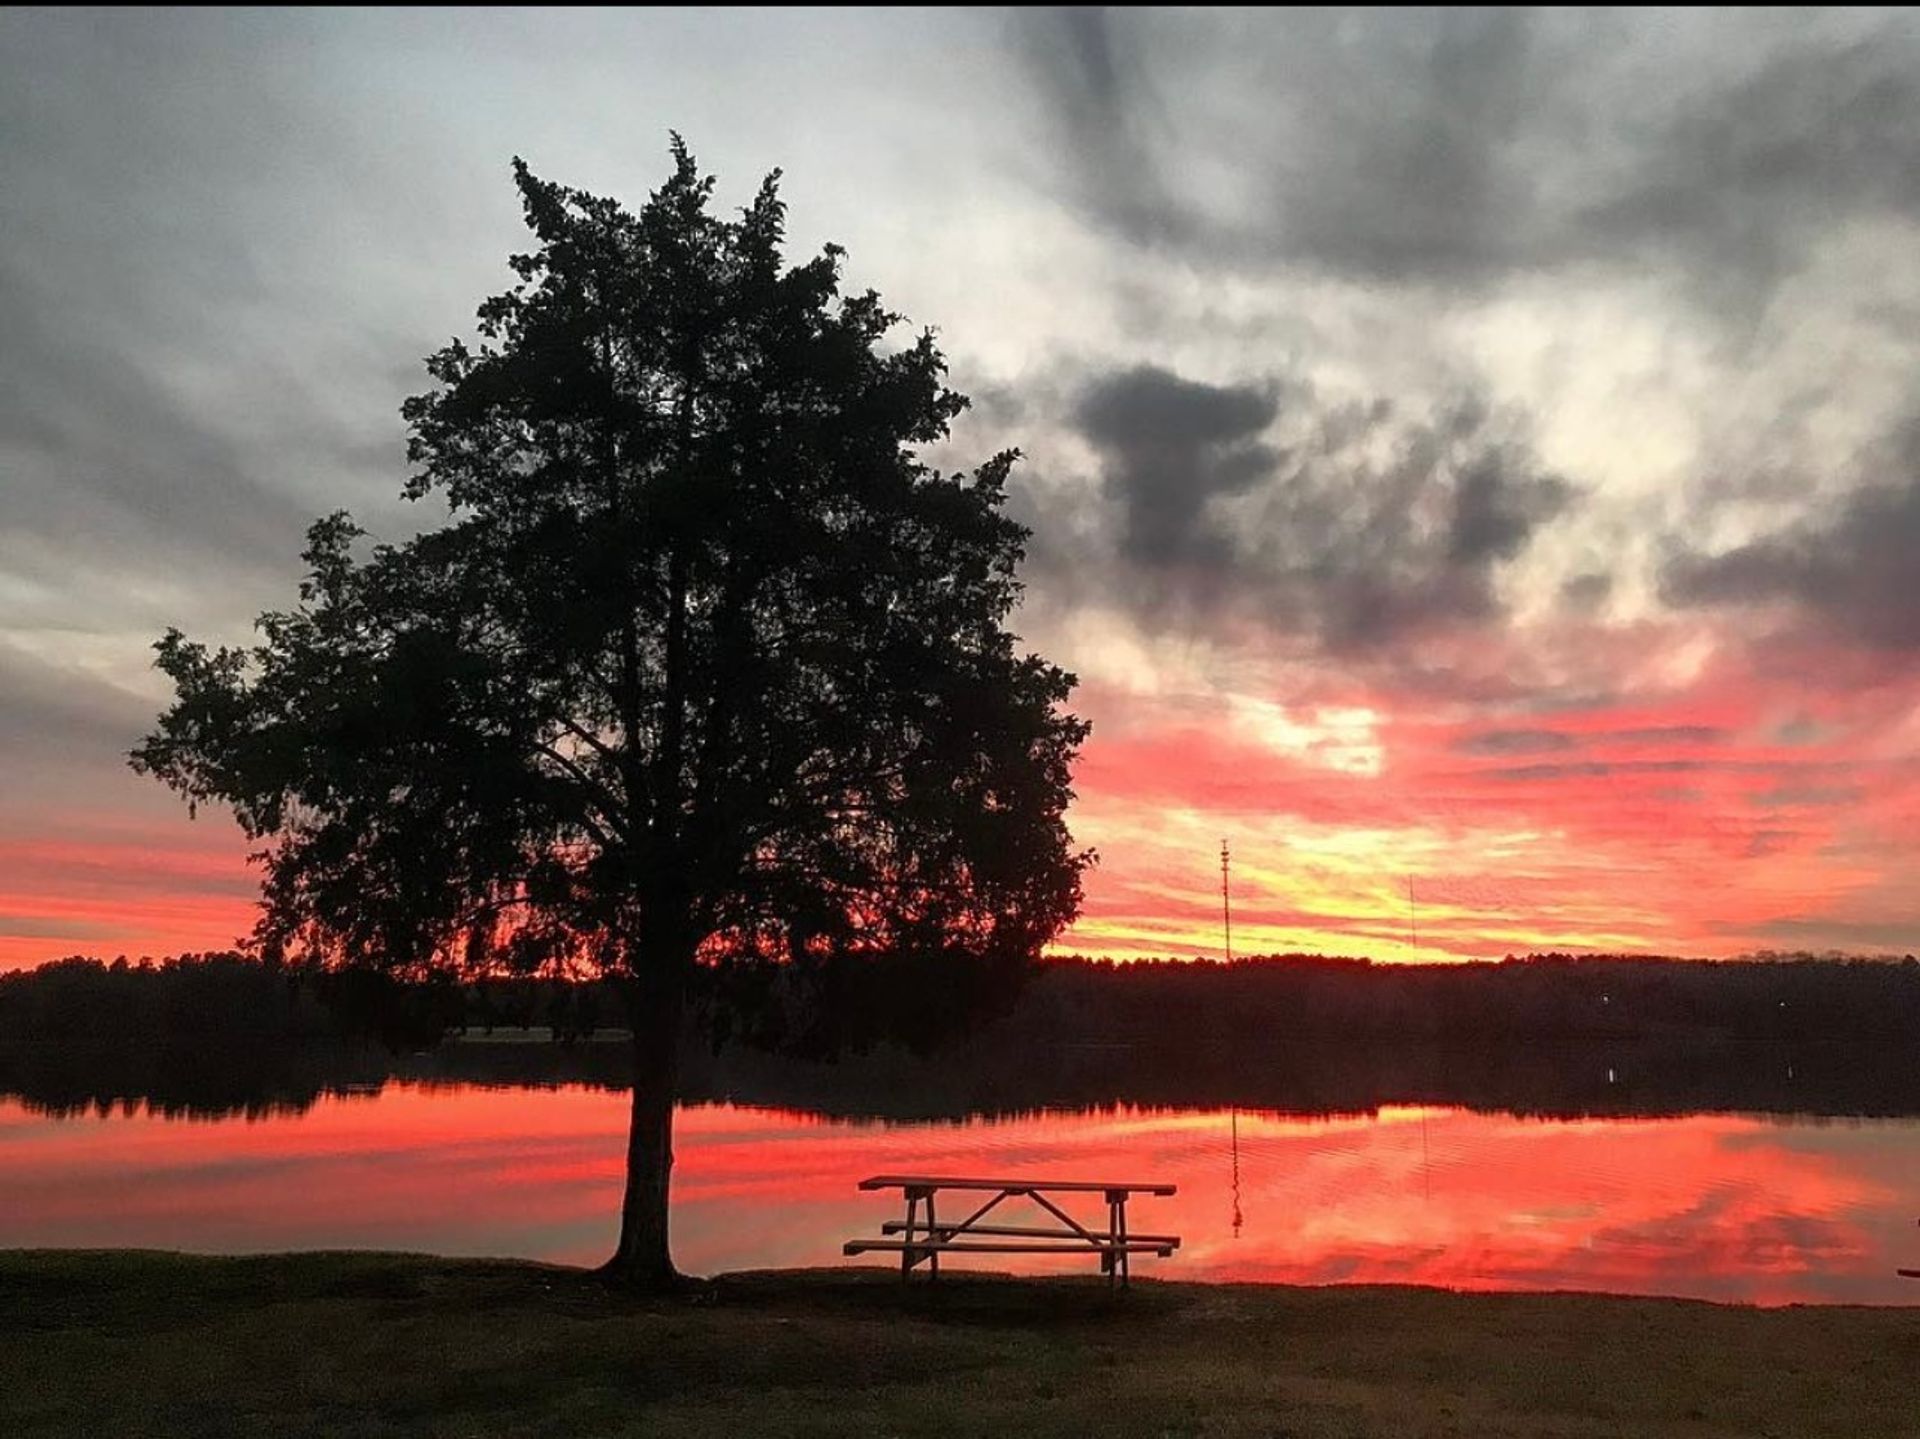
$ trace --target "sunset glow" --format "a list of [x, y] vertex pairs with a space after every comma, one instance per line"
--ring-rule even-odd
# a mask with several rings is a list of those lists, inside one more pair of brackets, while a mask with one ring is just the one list
[[[1021, 446], [1009, 507], [1032, 530], [1015, 624], [1027, 645], [1081, 676], [1075, 707], [1095, 725], [1076, 772], [1075, 836], [1102, 856], [1058, 953], [1198, 957], [1222, 952], [1217, 847], [1231, 841], [1236, 950], [1459, 961], [1536, 950], [1911, 952], [1920, 946], [1914, 867], [1920, 824], [1920, 408], [1916, 408], [1920, 119], [1908, 80], [1920, 48], [1912, 15], [1836, 12], [1780, 24], [1732, 11], [1595, 21], [1548, 12], [1302, 15], [1197, 12], [683, 17], [461, 18], [457, 37], [422, 15], [124, 16], [100, 34], [22, 13], [0, 57], [0, 120], [13, 135], [0, 315], [16, 385], [0, 417], [0, 965], [224, 948], [251, 927], [254, 880], [228, 815], [186, 813], [123, 763], [167, 700], [149, 646], [171, 624], [212, 642], [246, 642], [252, 615], [291, 602], [306, 522], [343, 506], [381, 539], [437, 522], [408, 502], [402, 400], [428, 386], [421, 358], [470, 324], [525, 235], [506, 181], [512, 154], [604, 193], [640, 196], [677, 126], [736, 206], [774, 165], [791, 179], [791, 258], [843, 243], [849, 282], [932, 327], [972, 408], [930, 460], [954, 468]], [[774, 55], [796, 104], [760, 107]]]
[[[1273, 672], [1267, 693], [1338, 682], [1337, 703], [1290, 706], [1233, 688], [1129, 694], [1081, 656], [1081, 708], [1096, 724], [1078, 770], [1075, 836], [1100, 851], [1082, 920], [1055, 945], [1063, 953], [1216, 957], [1221, 951], [1218, 841], [1232, 839], [1234, 932], [1238, 953], [1314, 951], [1389, 960], [1483, 958], [1547, 948], [1655, 951], [1708, 957], [1764, 948], [1910, 949], [1911, 892], [1901, 878], [1920, 819], [1920, 725], [1911, 688], [1873, 673], [1864, 655], [1850, 686], [1844, 655], [1820, 661], [1833, 683], [1811, 695], [1794, 670], [1768, 675], [1748, 647], [1732, 640], [1678, 686], [1636, 685], [1632, 700], [1528, 715], [1523, 693], [1439, 701], [1421, 694], [1360, 687], [1320, 666]], [[251, 926], [253, 886], [242, 839], [221, 814], [192, 821], [113, 772], [104, 753], [89, 786], [124, 795], [129, 813], [62, 811], [49, 799], [0, 844], [0, 963], [11, 968], [71, 952], [139, 955], [224, 947]], [[1604, 682], [1609, 648], [1651, 655], [1696, 638], [1645, 625], [1630, 642], [1599, 630], [1554, 635], [1555, 643], [1587, 656], [1574, 683]]]
[[[1077, 831], [1102, 851], [1084, 919], [1059, 947], [1093, 954], [1218, 956], [1221, 943], [1217, 842], [1232, 838], [1235, 945], [1241, 953], [1311, 951], [1400, 959], [1486, 958], [1547, 948], [1648, 951], [1708, 957], [1758, 949], [1899, 949], [1913, 909], [1898, 869], [1920, 805], [1919, 721], [1911, 688], [1876, 675], [1862, 656], [1859, 684], [1810, 695], [1797, 670], [1772, 674], [1736, 635], [1717, 636], [1711, 660], [1692, 659], [1677, 683], [1658, 678], [1662, 650], [1699, 644], [1694, 628], [1645, 624], [1629, 640], [1595, 625], [1536, 637], [1582, 659], [1566, 686], [1631, 682], [1627, 650], [1650, 674], [1631, 694], [1541, 713], [1522, 682], [1507, 693], [1449, 699], [1385, 688], [1345, 694], [1332, 726], [1325, 706], [1303, 706], [1297, 721], [1283, 707], [1224, 688], [1175, 696], [1126, 694], [1089, 683], [1084, 706], [1096, 724], [1081, 767]], [[1278, 690], [1326, 682], [1324, 665], [1269, 681]], [[1843, 677], [1845, 660], [1831, 653], [1806, 665]]]

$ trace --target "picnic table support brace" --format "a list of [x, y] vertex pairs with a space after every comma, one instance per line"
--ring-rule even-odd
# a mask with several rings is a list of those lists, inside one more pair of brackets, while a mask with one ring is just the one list
[[957, 1226], [953, 1226], [947, 1236], [949, 1238], [969, 1229], [1010, 1196], [1011, 1192], [1003, 1189], [985, 1202]]
[[1127, 1194], [1125, 1190], [1107, 1191], [1108, 1210], [1108, 1229], [1105, 1236], [1095, 1234], [1039, 1192], [1029, 1192], [1028, 1197], [1057, 1218], [1068, 1228], [1099, 1251], [1103, 1273], [1107, 1274], [1111, 1284], [1116, 1280], [1125, 1285], [1127, 1272], [1127, 1257], [1124, 1251], [1116, 1247], [1125, 1234], [1124, 1209]]
[[1090, 1231], [1062, 1209], [1037, 1192], [1030, 1192], [1027, 1196], [1039, 1206], [1058, 1218], [1066, 1227], [1097, 1247], [1102, 1242], [1101, 1237]]

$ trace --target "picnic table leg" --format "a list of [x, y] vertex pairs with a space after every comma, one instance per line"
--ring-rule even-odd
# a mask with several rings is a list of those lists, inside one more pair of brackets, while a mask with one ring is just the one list
[[1112, 1265], [1109, 1271], [1110, 1285], [1117, 1281], [1120, 1286], [1128, 1287], [1130, 1270], [1125, 1209], [1127, 1193], [1121, 1190], [1108, 1191], [1109, 1217], [1109, 1239], [1115, 1246], [1111, 1252]]
[[[926, 1220], [929, 1239], [938, 1242], [935, 1230], [934, 1193], [929, 1191], [926, 1198]], [[939, 1257], [937, 1249], [929, 1253], [928, 1258], [930, 1273], [930, 1280], [937, 1281], [939, 1273]]]
[[910, 1187], [905, 1190], [907, 1206], [905, 1225], [905, 1239], [906, 1243], [901, 1252], [902, 1279], [905, 1283], [909, 1278], [912, 1265], [912, 1252], [911, 1247], [919, 1201], [915, 1191]]
[[1117, 1241], [1116, 1205], [1113, 1193], [1109, 1191], [1106, 1197], [1108, 1209], [1107, 1223], [1104, 1238], [1106, 1245], [1101, 1258], [1102, 1272], [1108, 1277], [1110, 1289], [1117, 1281], [1119, 1258], [1115, 1245]]

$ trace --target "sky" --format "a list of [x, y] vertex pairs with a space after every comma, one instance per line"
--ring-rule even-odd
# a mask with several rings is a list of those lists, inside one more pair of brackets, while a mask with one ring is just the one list
[[1920, 20], [1903, 12], [421, 12], [50, 12], [7, 8], [0, 22], [0, 969], [70, 953], [143, 955], [223, 947], [249, 927], [257, 878], [227, 817], [185, 807], [123, 762], [167, 699], [149, 647], [170, 624], [208, 641], [246, 642], [254, 614], [292, 602], [307, 521], [342, 506], [380, 537], [403, 537], [433, 518], [406, 502], [402, 399], [429, 387], [421, 358], [471, 327], [524, 238], [509, 164], [636, 205], [668, 174], [668, 132], [681, 132], [732, 206], [781, 168], [794, 260], [839, 242], [848, 280], [940, 334], [956, 386], [974, 398], [941, 462], [1023, 448], [1010, 505], [1033, 528], [1017, 630], [1081, 680], [1074, 707], [1092, 721], [1070, 824], [1101, 856], [1065, 950], [1121, 956], [1220, 954], [1220, 841], [1231, 841], [1234, 948], [1453, 960], [1559, 947], [1717, 956], [1768, 950], [1920, 949], [1920, 583]]

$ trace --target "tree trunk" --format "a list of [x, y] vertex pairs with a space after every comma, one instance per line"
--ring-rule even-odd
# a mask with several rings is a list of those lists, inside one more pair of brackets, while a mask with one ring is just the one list
[[619, 1245], [601, 1272], [619, 1283], [642, 1288], [665, 1288], [680, 1279], [672, 1263], [669, 1244], [669, 1194], [672, 1163], [672, 1126], [677, 1087], [677, 1062], [682, 1014], [681, 987], [677, 984], [649, 985], [629, 997], [634, 1048], [631, 1118]]

